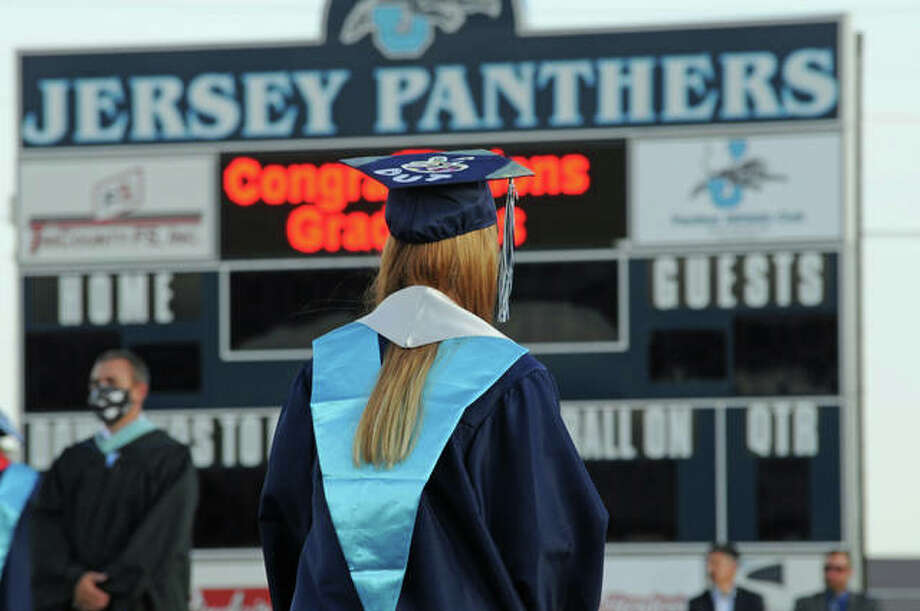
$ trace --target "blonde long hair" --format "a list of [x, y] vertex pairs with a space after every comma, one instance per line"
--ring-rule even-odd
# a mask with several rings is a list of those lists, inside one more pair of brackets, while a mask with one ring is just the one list
[[[394, 292], [411, 285], [425, 285], [443, 292], [457, 304], [487, 321], [492, 321], [496, 295], [496, 281], [498, 264], [497, 229], [492, 226], [436, 242], [421, 244], [404, 243], [390, 236], [383, 250], [380, 269], [370, 288], [370, 294], [375, 305]], [[368, 463], [389, 468], [405, 459], [413, 449], [420, 425], [419, 419], [423, 388], [429, 371], [434, 361], [439, 343], [413, 348], [402, 348], [392, 343], [387, 348], [377, 380], [356, 431], [353, 448], [353, 457], [356, 465]]]

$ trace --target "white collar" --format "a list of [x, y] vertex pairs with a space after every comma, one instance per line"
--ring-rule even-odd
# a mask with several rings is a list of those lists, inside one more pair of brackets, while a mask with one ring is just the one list
[[404, 288], [391, 294], [372, 312], [356, 321], [371, 328], [392, 342], [404, 348], [413, 348], [457, 337], [480, 336], [507, 338], [481, 318], [459, 306], [443, 293], [430, 287], [417, 285]]

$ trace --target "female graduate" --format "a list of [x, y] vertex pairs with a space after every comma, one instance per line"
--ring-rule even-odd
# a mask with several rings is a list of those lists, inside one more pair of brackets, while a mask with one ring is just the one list
[[513, 238], [513, 184], [509, 184], [509, 200], [500, 279], [495, 204], [486, 180], [531, 174], [526, 168], [492, 153], [480, 150], [343, 160], [390, 187], [385, 215], [390, 234], [372, 290], [376, 306], [370, 314], [316, 339], [312, 358], [295, 379], [277, 425], [260, 506], [260, 528], [273, 609], [371, 611], [598, 610], [600, 596], [607, 514], [561, 420], [556, 386], [549, 372], [525, 350], [491, 326], [498, 283], [500, 319], [507, 311]]

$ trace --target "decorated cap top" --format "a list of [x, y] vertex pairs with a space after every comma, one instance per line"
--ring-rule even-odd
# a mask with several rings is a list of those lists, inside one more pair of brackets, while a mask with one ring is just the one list
[[533, 175], [532, 171], [510, 159], [483, 149], [350, 158], [340, 161], [383, 183], [389, 190], [385, 214], [386, 221], [391, 234], [401, 241], [411, 243], [425, 243], [438, 241], [487, 227], [496, 223], [496, 207], [487, 181]]

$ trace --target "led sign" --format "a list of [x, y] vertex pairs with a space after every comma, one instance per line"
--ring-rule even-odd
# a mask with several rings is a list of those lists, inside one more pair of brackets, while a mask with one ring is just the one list
[[232, 203], [246, 207], [260, 202], [269, 205], [312, 203], [325, 212], [340, 212], [350, 203], [362, 200], [369, 202], [383, 202], [386, 198], [386, 187], [352, 168], [340, 163], [326, 163], [319, 165], [311, 163], [269, 164], [264, 166], [257, 160], [247, 156], [241, 156], [232, 159], [223, 171], [222, 181], [224, 193]]
[[[240, 156], [232, 159], [223, 171], [222, 181], [224, 194], [234, 204], [245, 206], [261, 203], [268, 205], [315, 203], [323, 212], [340, 212], [350, 203], [359, 201], [384, 202], [388, 190], [379, 182], [346, 165], [338, 163], [326, 163], [319, 165], [309, 163], [269, 164], [264, 166], [257, 160], [248, 156]], [[576, 153], [564, 155], [538, 155], [531, 157], [516, 156], [514, 160], [532, 169], [536, 176], [517, 179], [516, 184], [519, 195], [537, 197], [549, 195], [581, 195], [590, 188], [590, 161], [585, 155]], [[493, 196], [503, 195], [507, 187], [505, 181], [492, 181]]]
[[[383, 185], [334, 159], [368, 153], [367, 150], [328, 154], [297, 153], [227, 154], [221, 160], [222, 210], [222, 256], [226, 258], [319, 254], [380, 253], [388, 235], [382, 210], [388, 192]], [[508, 151], [493, 149], [534, 170], [534, 176], [515, 180], [520, 199], [515, 219], [516, 246], [527, 247], [535, 240], [538, 247], [586, 247], [609, 246], [616, 237], [622, 237], [623, 181], [610, 181], [624, 172], [625, 159], [619, 142], [588, 150], [576, 145], [509, 147]], [[507, 191], [507, 181], [497, 179], [489, 185], [499, 204]], [[584, 232], [583, 228], [599, 223], [607, 232], [601, 239]], [[503, 227], [504, 209], [498, 208], [499, 226]], [[575, 239], [575, 243], [559, 242], [560, 235], [563, 240]]]

